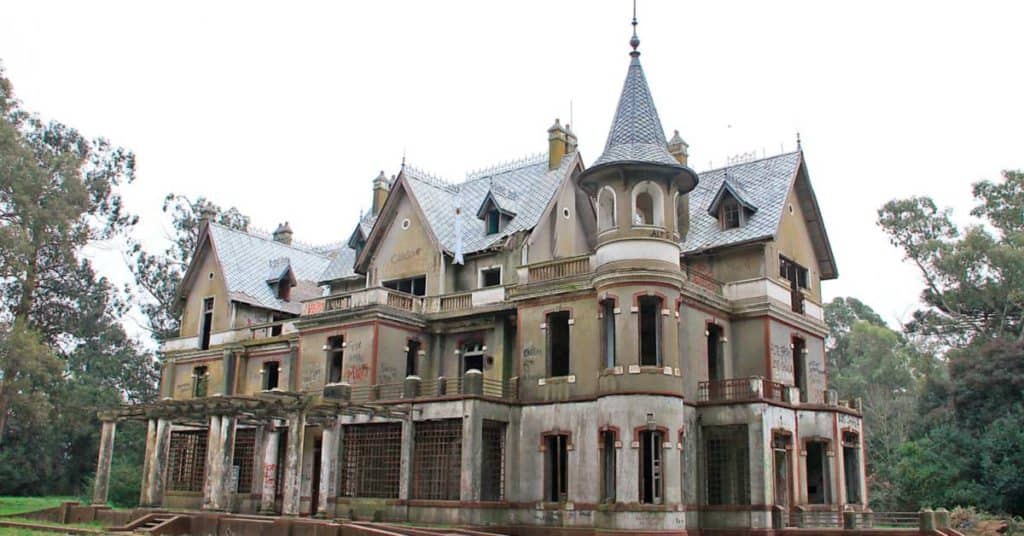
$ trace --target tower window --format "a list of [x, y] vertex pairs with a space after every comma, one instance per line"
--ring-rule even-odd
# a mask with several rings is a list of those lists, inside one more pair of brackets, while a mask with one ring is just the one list
[[598, 223], [599, 231], [607, 230], [616, 227], [616, 222], [615, 205], [616, 203], [614, 191], [609, 187], [605, 186], [600, 191], [598, 195]]
[[662, 451], [663, 435], [661, 431], [649, 430], [640, 432], [640, 478], [641, 503], [648, 504], [661, 504], [663, 495], [662, 488], [663, 481], [662, 472], [663, 467], [662, 460]]
[[568, 495], [567, 469], [568, 435], [564, 434], [556, 434], [545, 437], [546, 454], [545, 467], [546, 500], [550, 502], [566, 502]]
[[197, 366], [193, 368], [193, 398], [199, 398], [207, 396], [208, 392], [208, 377], [209, 375], [207, 366]]
[[278, 361], [268, 361], [263, 363], [263, 366], [261, 372], [263, 377], [262, 380], [262, 384], [263, 390], [271, 390], [279, 387], [279, 369], [280, 365]]
[[407, 343], [406, 354], [406, 377], [418, 375], [418, 357], [421, 344], [419, 340], [410, 339]]
[[645, 366], [657, 366], [661, 365], [660, 344], [660, 313], [662, 306], [662, 298], [655, 296], [643, 296], [638, 299], [640, 317], [639, 321], [640, 349], [640, 365]]
[[611, 299], [606, 299], [601, 302], [602, 318], [602, 347], [604, 358], [604, 364], [605, 368], [611, 368], [615, 366], [616, 362], [616, 343], [615, 320], [615, 301]]
[[341, 336], [334, 336], [329, 338], [327, 343], [328, 349], [327, 353], [329, 362], [328, 373], [328, 383], [338, 383], [342, 381], [343, 362], [344, 356], [344, 338]]
[[569, 312], [564, 311], [547, 314], [548, 359], [549, 377], [555, 377], [569, 376], [570, 372], [570, 345]]
[[654, 204], [652, 196], [647, 192], [639, 192], [636, 197], [635, 223], [642, 225], [654, 225]]

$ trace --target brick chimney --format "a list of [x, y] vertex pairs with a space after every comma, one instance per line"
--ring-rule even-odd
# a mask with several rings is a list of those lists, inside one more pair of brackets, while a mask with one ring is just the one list
[[567, 152], [568, 138], [566, 130], [562, 127], [558, 118], [556, 118], [554, 124], [548, 129], [549, 139], [549, 169], [555, 169], [559, 167], [563, 158]]
[[688, 145], [681, 137], [678, 130], [675, 130], [673, 136], [668, 143], [668, 151], [681, 165], [687, 165], [688, 157]]
[[288, 222], [285, 222], [277, 227], [272, 236], [274, 241], [287, 245], [291, 245], [292, 242], [293, 232]]
[[385, 203], [388, 197], [390, 186], [389, 182], [382, 170], [379, 174], [373, 181], [373, 191], [372, 214], [373, 216], [377, 216]]

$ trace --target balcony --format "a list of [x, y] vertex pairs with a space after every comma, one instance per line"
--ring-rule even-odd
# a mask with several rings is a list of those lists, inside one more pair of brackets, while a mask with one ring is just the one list
[[[244, 326], [224, 331], [212, 333], [210, 337], [210, 347], [233, 343], [239, 343], [256, 340], [272, 338], [297, 332], [293, 320], [282, 320]], [[160, 351], [169, 352], [191, 350], [199, 350], [199, 336], [169, 339], [163, 342]]]
[[[698, 400], [702, 402], [749, 402], [766, 400], [780, 402], [787, 402], [794, 400], [788, 391], [792, 388], [781, 383], [755, 376], [756, 377], [727, 379], [723, 380], [701, 381], [698, 386]], [[798, 395], [795, 400], [799, 400]]]
[[508, 400], [518, 399], [518, 378], [503, 380], [485, 378], [479, 373], [473, 375], [473, 371], [462, 377], [441, 377], [434, 379], [421, 379], [417, 377], [408, 377], [404, 382], [369, 385], [350, 386], [344, 383], [327, 385], [324, 389], [324, 398], [347, 401], [351, 403], [386, 402], [393, 402], [426, 399], [450, 398], [455, 399], [471, 396]]
[[518, 269], [519, 284], [529, 284], [568, 278], [582, 276], [588, 274], [592, 271], [591, 259], [589, 255], [547, 261], [523, 266]]
[[734, 301], [745, 301], [768, 300], [777, 302], [780, 306], [819, 321], [824, 321], [824, 312], [821, 305], [807, 298], [803, 291], [792, 292], [789, 287], [772, 278], [758, 278], [727, 283], [723, 285], [722, 290], [724, 296], [728, 299]]
[[463, 311], [504, 302], [506, 298], [506, 288], [499, 286], [435, 296], [427, 298], [425, 312], [430, 313], [449, 313]]
[[375, 305], [383, 305], [410, 312], [419, 313], [424, 312], [424, 298], [382, 287], [376, 287], [307, 300], [303, 304], [303, 316], [320, 314], [330, 312], [350, 310]]

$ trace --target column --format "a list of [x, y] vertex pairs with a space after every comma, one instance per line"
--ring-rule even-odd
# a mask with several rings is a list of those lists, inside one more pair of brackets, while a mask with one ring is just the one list
[[479, 400], [464, 400], [462, 450], [461, 479], [460, 500], [466, 502], [479, 502], [481, 495], [481, 481], [482, 423], [478, 410]]
[[232, 489], [230, 489], [235, 430], [235, 418], [227, 415], [210, 417], [210, 427], [208, 447], [208, 460], [206, 484], [204, 494], [203, 509], [210, 510], [229, 510]]
[[147, 479], [149, 486], [149, 495], [150, 505], [158, 507], [163, 505], [165, 488], [165, 481], [172, 423], [169, 419], [159, 418], [156, 423], [153, 454], [149, 466], [149, 475]]
[[269, 425], [264, 437], [263, 460], [262, 468], [263, 474], [261, 503], [260, 512], [265, 513], [270, 513], [276, 511], [277, 466], [280, 434], [276, 422]]
[[301, 503], [301, 475], [306, 416], [304, 411], [297, 411], [290, 414], [288, 418], [288, 436], [284, 476], [284, 492], [282, 514], [294, 516], [299, 515]]
[[157, 426], [156, 419], [149, 418], [147, 424], [147, 430], [145, 448], [144, 462], [141, 476], [140, 495], [139, 504], [144, 507], [153, 505], [150, 493], [150, 480], [151, 460], [154, 455], [154, 451], [156, 440], [156, 430]]
[[[412, 473], [413, 465], [412, 461], [414, 449], [414, 423], [412, 419], [412, 411], [408, 417], [402, 421], [400, 455], [401, 457], [399, 479], [399, 499], [403, 500], [407, 500], [411, 498]], [[462, 455], [465, 456], [464, 450]]]
[[318, 517], [334, 517], [338, 487], [338, 448], [341, 432], [341, 417], [337, 416], [324, 425], [322, 436], [321, 457], [319, 486], [317, 514]]
[[219, 455], [216, 451], [220, 443], [221, 419], [220, 415], [210, 415], [209, 420], [207, 448], [205, 466], [206, 473], [204, 482], [202, 508], [207, 509], [213, 508], [213, 480], [218, 474], [214, 466]]
[[116, 421], [112, 420], [104, 420], [102, 424], [97, 467], [94, 483], [94, 488], [93, 505], [103, 506], [107, 504], [108, 493], [111, 462], [116, 429]]

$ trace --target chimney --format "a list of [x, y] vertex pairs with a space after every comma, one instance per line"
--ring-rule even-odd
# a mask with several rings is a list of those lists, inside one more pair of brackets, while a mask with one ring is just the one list
[[673, 136], [668, 144], [668, 151], [681, 165], [687, 165], [688, 157], [688, 145], [680, 136], [678, 130], [675, 130]]
[[549, 169], [553, 170], [559, 167], [564, 156], [567, 152], [567, 131], [562, 127], [557, 117], [554, 124], [548, 129], [549, 139]]
[[385, 203], [388, 197], [390, 186], [389, 182], [382, 170], [379, 174], [373, 181], [373, 191], [372, 214], [373, 216], [377, 216]]
[[566, 133], [566, 154], [571, 154], [577, 151], [578, 143], [577, 137], [571, 128], [571, 125], [567, 123], [565, 127]]
[[292, 242], [293, 232], [288, 222], [285, 222], [277, 227], [272, 236], [274, 241], [287, 245], [291, 245]]

